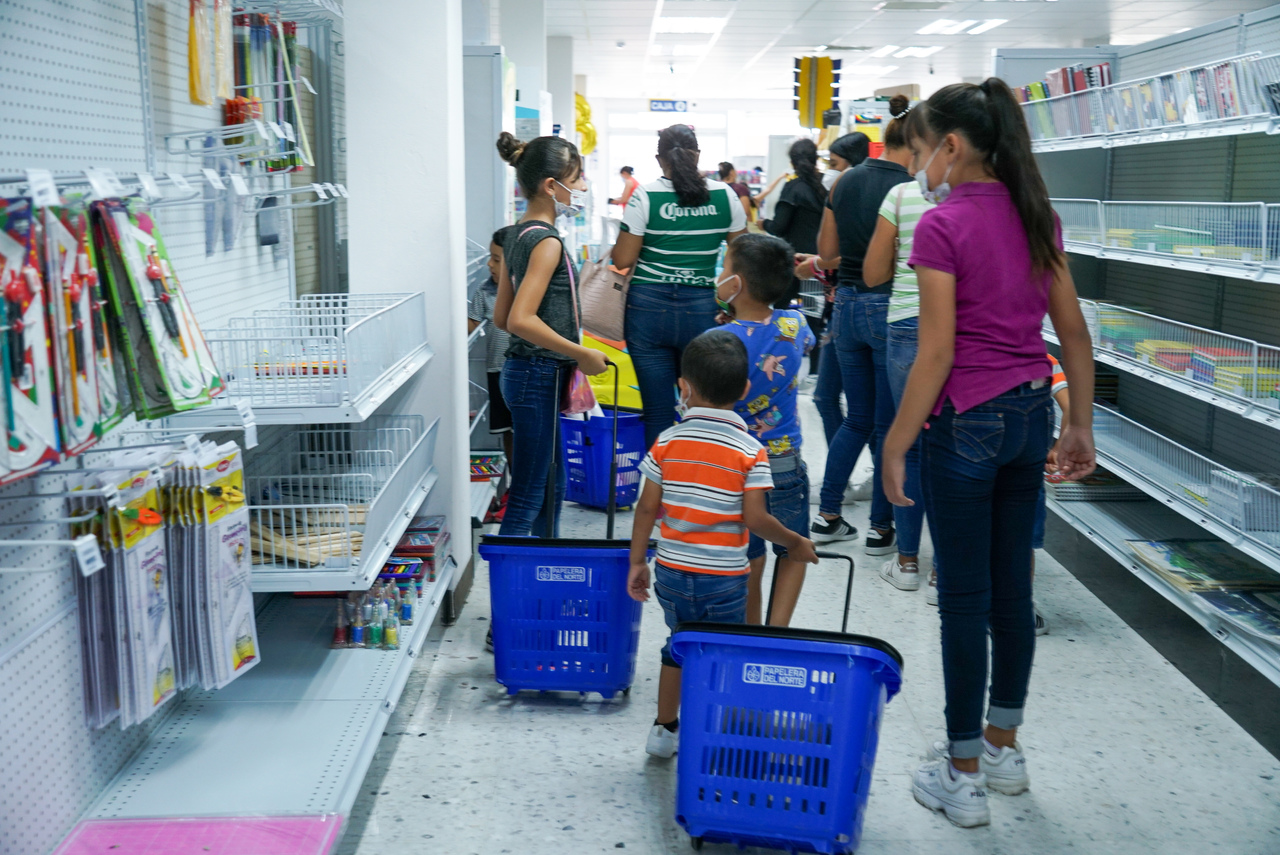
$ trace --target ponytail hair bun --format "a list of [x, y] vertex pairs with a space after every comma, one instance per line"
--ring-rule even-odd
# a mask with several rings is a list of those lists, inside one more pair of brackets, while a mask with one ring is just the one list
[[895, 94], [890, 98], [889, 105], [889, 110], [891, 117], [896, 118], [908, 111], [909, 107], [909, 100], [905, 95], [899, 94]]
[[687, 125], [677, 124], [659, 131], [657, 153], [658, 157], [669, 173], [680, 207], [697, 207], [707, 204], [711, 199], [705, 178], [698, 168], [699, 147], [695, 131]]
[[526, 144], [507, 131], [502, 131], [496, 142], [496, 146], [500, 156], [504, 161], [513, 167], [517, 166], [524, 152]]

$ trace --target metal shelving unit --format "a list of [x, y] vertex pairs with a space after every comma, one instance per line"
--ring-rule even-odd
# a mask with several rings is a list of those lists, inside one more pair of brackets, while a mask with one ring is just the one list
[[332, 426], [289, 432], [269, 448], [261, 449], [250, 458], [246, 490], [251, 502], [251, 532], [255, 538], [254, 591], [285, 591], [367, 590], [439, 477], [432, 464], [439, 419], [424, 429], [424, 419], [416, 416], [378, 417], [359, 428]]
[[1275, 683], [1280, 685], [1280, 649], [1227, 619], [1196, 596], [1180, 590], [1138, 561], [1127, 546], [1125, 541], [1204, 537], [1204, 531], [1196, 524], [1159, 502], [1059, 502], [1049, 499], [1049, 508], [1092, 541], [1111, 557], [1191, 617], [1226, 646]]
[[[1093, 339], [1095, 360], [1266, 426], [1280, 428], [1280, 348], [1110, 304], [1081, 299], [1081, 305]], [[1042, 331], [1047, 342], [1060, 343], [1047, 316]]]
[[413, 625], [403, 628], [400, 650], [331, 650], [335, 600], [274, 597], [257, 617], [263, 660], [259, 666], [221, 691], [188, 695], [130, 763], [126, 765], [86, 816], [95, 819], [268, 815], [348, 815], [390, 715], [394, 709], [456, 571], [456, 560], [446, 558], [435, 582], [426, 584]]
[[1114, 473], [1206, 531], [1268, 566], [1280, 572], [1280, 491], [1248, 474], [1229, 469], [1105, 407], [1095, 405], [1094, 431], [1099, 462]]

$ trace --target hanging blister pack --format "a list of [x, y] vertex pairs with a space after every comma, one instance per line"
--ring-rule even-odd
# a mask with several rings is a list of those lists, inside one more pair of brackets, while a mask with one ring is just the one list
[[250, 579], [249, 512], [245, 503], [242, 452], [234, 442], [216, 448], [211, 460], [201, 460], [198, 509], [205, 536], [205, 563], [212, 643], [218, 689], [257, 664], [260, 659]]
[[0, 485], [60, 462], [61, 456], [46, 318], [45, 291], [40, 271], [32, 203], [28, 198], [0, 199], [0, 292], [3, 296], [4, 322], [3, 372], [7, 460], [1, 460]]
[[79, 455], [100, 440], [102, 414], [99, 395], [98, 364], [93, 342], [93, 286], [97, 278], [85, 250], [87, 243], [87, 208], [44, 208], [43, 213], [45, 280], [52, 330], [51, 338], [57, 384], [62, 447], [66, 456]]
[[157, 227], [146, 212], [131, 210], [115, 199], [93, 203], [92, 218], [105, 262], [113, 312], [122, 329], [125, 349], [135, 368], [129, 375], [139, 416], [152, 420], [207, 404], [211, 398], [226, 388], [215, 366], [211, 354], [173, 271]]

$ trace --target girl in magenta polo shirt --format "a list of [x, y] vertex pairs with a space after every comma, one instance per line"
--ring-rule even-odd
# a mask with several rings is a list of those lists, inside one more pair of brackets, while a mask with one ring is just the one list
[[[989, 824], [986, 787], [1015, 796], [1029, 788], [1029, 775], [1015, 731], [1022, 722], [1035, 645], [1034, 613], [1031, 595], [1032, 534], [1044, 463], [1053, 435], [1050, 370], [1040, 329], [1047, 310], [1061, 342], [1063, 366], [1070, 381], [1070, 421], [1063, 425], [1058, 446], [1061, 473], [1077, 480], [1095, 468], [1092, 428], [1093, 367], [1090, 340], [1062, 251], [1060, 229], [1031, 151], [1029, 134], [1019, 105], [1004, 82], [992, 77], [980, 85], [947, 85], [910, 114], [908, 127], [916, 178], [935, 207], [924, 214], [916, 228], [910, 262], [918, 276], [920, 294], [919, 349], [897, 416], [883, 444], [882, 467], [886, 496], [897, 505], [910, 505], [903, 491], [905, 454], [925, 426], [922, 452], [924, 493], [937, 559], [948, 742], [937, 745], [941, 759], [922, 765], [913, 778], [915, 799], [964, 827]], [[991, 639], [991, 678], [985, 730], [983, 726], [984, 692], [987, 688], [988, 626]]]

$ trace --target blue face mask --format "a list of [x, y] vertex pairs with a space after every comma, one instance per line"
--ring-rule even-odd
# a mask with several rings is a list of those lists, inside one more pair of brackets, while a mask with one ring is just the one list
[[570, 201], [567, 205], [554, 198], [556, 216], [571, 216], [575, 217], [585, 209], [587, 197], [587, 191], [570, 189], [556, 179], [556, 183], [570, 194]]
[[942, 181], [936, 188], [929, 189], [927, 171], [943, 144], [941, 142], [926, 162], [923, 168], [916, 172], [914, 176], [920, 186], [924, 199], [932, 204], [940, 204], [948, 197], [952, 189], [947, 179], [954, 164], [948, 165]]

